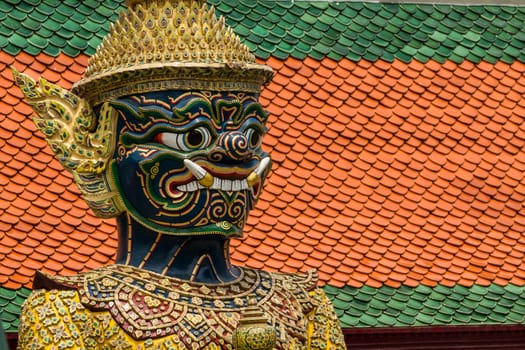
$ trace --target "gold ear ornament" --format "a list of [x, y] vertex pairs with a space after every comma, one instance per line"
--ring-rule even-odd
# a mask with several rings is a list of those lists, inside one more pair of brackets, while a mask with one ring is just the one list
[[97, 216], [110, 217], [117, 215], [120, 211], [117, 196], [106, 176], [109, 171], [109, 163], [113, 155], [115, 144], [114, 130], [116, 118], [113, 109], [106, 103], [101, 108], [97, 116], [86, 100], [42, 78], [37, 82], [27, 75], [12, 69], [14, 80], [24, 95], [27, 102], [33, 109], [37, 115], [33, 120], [38, 130], [42, 132], [51, 149], [64, 168], [71, 172], [84, 198]]
[[[259, 94], [262, 86], [271, 80], [273, 72], [269, 66], [258, 64], [248, 48], [225, 22], [223, 17], [216, 18], [214, 7], [208, 8], [205, 0], [127, 0], [128, 10], [121, 12], [116, 23], [111, 25], [109, 33], [89, 61], [84, 78], [73, 85], [71, 92], [43, 79], [37, 83], [26, 75], [13, 70], [15, 81], [38, 116], [34, 120], [37, 127], [45, 136], [51, 148], [63, 166], [71, 172], [85, 199], [98, 217], [112, 217], [124, 211], [124, 205], [117, 191], [111, 165], [116, 141], [115, 127], [116, 113], [109, 103], [124, 96], [155, 91], [178, 90], [236, 91]], [[202, 181], [209, 185], [209, 177]], [[97, 110], [96, 116], [92, 108]]]

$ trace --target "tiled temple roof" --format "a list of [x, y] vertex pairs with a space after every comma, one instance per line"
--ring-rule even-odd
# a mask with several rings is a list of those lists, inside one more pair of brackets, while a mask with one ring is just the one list
[[[235, 263], [282, 272], [318, 268], [323, 286], [333, 300], [343, 326], [436, 325], [444, 324], [525, 323], [525, 134], [525, 7], [384, 4], [345, 2], [336, 3], [214, 0], [218, 11], [254, 51], [260, 62], [271, 65], [277, 74], [260, 99], [271, 115], [264, 147], [273, 157], [273, 169], [261, 198], [252, 214], [244, 240], [233, 243]], [[116, 244], [114, 220], [101, 221], [88, 211], [68, 173], [63, 171], [31, 121], [32, 110], [23, 102], [21, 92], [14, 87], [9, 65], [35, 77], [42, 76], [67, 88], [79, 78], [123, 1], [61, 1], [54, 8], [45, 2], [11, 0], [0, 3], [0, 305], [0, 318], [9, 330], [15, 330], [17, 309], [28, 292], [35, 269], [64, 275], [111, 263]]]
[[12, 55], [16, 55], [23, 51], [33, 56], [43, 53], [55, 57], [61, 53], [73, 57], [83, 54], [92, 55], [100, 42], [107, 32], [110, 23], [116, 20], [119, 10], [124, 7], [124, 1], [72, 0], [64, 0], [50, 3], [41, 1], [21, 0], [0, 1], [0, 47], [3, 51]]
[[478, 63], [482, 60], [493, 63], [499, 60], [510, 63], [517, 59], [525, 60], [525, 30], [523, 24], [525, 8], [498, 6], [467, 6], [445, 5], [394, 4], [371, 2], [357, 2], [261, 1], [213, 0], [209, 2], [217, 5], [219, 11], [227, 15], [228, 22], [260, 58], [266, 59], [271, 56], [281, 59], [291, 56], [302, 60], [307, 57], [319, 60], [328, 57], [337, 60], [344, 58], [356, 61], [363, 59], [370, 61], [381, 59], [391, 62], [396, 59], [405, 62], [415, 59], [421, 62], [432, 60], [442, 63], [448, 60], [458, 63], [465, 59]]

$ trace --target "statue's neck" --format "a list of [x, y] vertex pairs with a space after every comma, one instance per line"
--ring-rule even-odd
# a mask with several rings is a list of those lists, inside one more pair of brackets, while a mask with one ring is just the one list
[[139, 224], [127, 214], [122, 214], [117, 219], [119, 235], [119, 244], [116, 263], [134, 266], [168, 276], [195, 282], [208, 283], [218, 283], [229, 282], [236, 279], [239, 275], [239, 269], [231, 265], [229, 253], [229, 239], [219, 236], [204, 235], [200, 236], [177, 236], [157, 233]]

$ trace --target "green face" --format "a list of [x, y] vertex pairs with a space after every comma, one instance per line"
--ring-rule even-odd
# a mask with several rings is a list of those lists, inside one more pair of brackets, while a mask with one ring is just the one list
[[270, 167], [269, 159], [261, 148], [267, 116], [254, 94], [168, 91], [125, 97], [111, 103], [119, 114], [117, 130], [119, 136], [113, 166], [120, 193], [130, 214], [143, 225], [159, 232], [176, 235], [219, 234], [226, 236], [240, 236], [248, 214], [259, 195], [265, 177]]

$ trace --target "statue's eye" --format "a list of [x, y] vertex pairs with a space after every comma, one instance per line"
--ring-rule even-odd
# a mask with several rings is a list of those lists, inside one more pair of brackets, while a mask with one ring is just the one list
[[157, 142], [165, 145], [179, 151], [192, 151], [197, 149], [201, 149], [205, 148], [209, 146], [212, 140], [211, 134], [207, 128], [203, 127], [198, 127], [188, 131], [185, 133], [177, 133], [163, 132], [156, 135], [154, 139]]
[[254, 148], [255, 148], [259, 147], [262, 139], [262, 134], [261, 136], [260, 132], [253, 128], [249, 128], [249, 129], [245, 131], [245, 134], [249, 144], [249, 147]]

